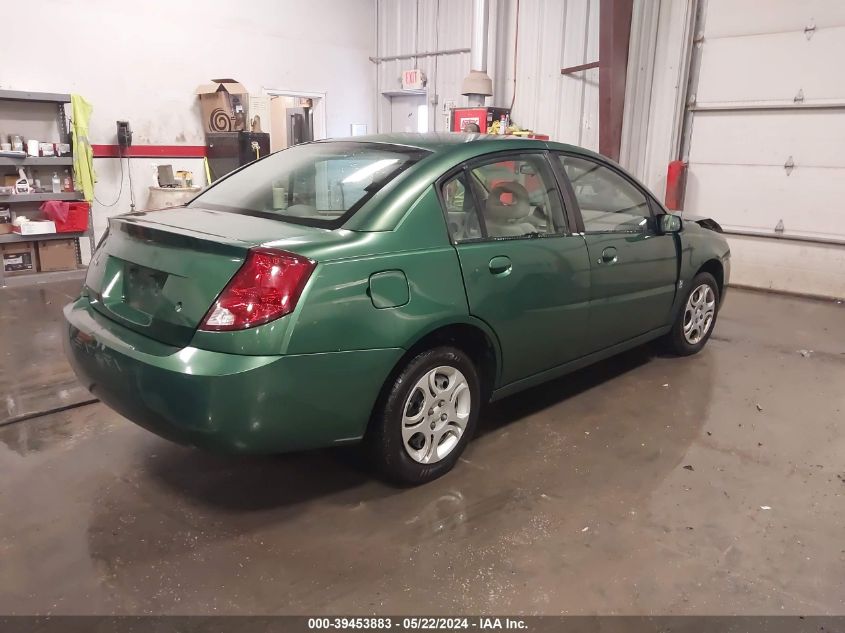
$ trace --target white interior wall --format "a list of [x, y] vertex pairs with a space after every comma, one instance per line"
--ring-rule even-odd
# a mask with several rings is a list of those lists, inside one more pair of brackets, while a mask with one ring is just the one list
[[[493, 97], [487, 99], [487, 105], [511, 106], [516, 76], [516, 97], [513, 109], [513, 120], [524, 127], [549, 135], [552, 139], [581, 145], [593, 149], [598, 148], [598, 69], [567, 76], [560, 75], [560, 68], [598, 60], [599, 0], [519, 0], [519, 33], [514, 66], [517, 0], [491, 0], [488, 48], [488, 73], [493, 80]], [[471, 42], [472, 0], [378, 0], [378, 57], [469, 48]], [[469, 52], [431, 57], [386, 61], [378, 64], [379, 122], [381, 130], [387, 129], [389, 101], [382, 94], [401, 90], [401, 71], [417, 67], [424, 71], [428, 79], [427, 91], [430, 107], [430, 130], [448, 131], [447, 105], [467, 106], [467, 98], [460, 94], [462, 80], [469, 71]]]
[[[116, 144], [115, 120], [130, 120], [136, 145], [204, 145], [204, 139], [195, 88], [212, 78], [231, 77], [243, 83], [251, 92], [260, 93], [266, 88], [325, 93], [328, 136], [349, 136], [349, 124], [365, 122], [373, 126], [375, 72], [368, 58], [373, 54], [375, 41], [375, 0], [315, 0], [305, 3], [294, 0], [253, 0], [247, 4], [220, 0], [186, 0], [176, 4], [163, 0], [116, 2], [112, 0], [87, 0], [83, 4], [58, 0], [31, 0], [4, 6], [4, 24], [19, 26], [5, 29], [0, 42], [0, 59], [4, 59], [0, 88], [82, 94], [94, 107], [89, 133], [92, 144]], [[147, 202], [147, 186], [152, 184], [152, 163], [171, 163], [175, 169], [191, 169], [199, 182], [203, 183], [201, 159], [140, 159], [132, 159], [133, 188], [140, 208]], [[97, 198], [109, 204], [118, 193], [120, 168], [116, 159], [95, 159], [98, 176]], [[108, 216], [129, 211], [128, 174], [124, 173], [124, 195], [114, 207], [94, 206], [95, 228], [99, 236]], [[61, 29], [62, 35], [48, 34], [35, 42], [28, 27], [34, 15]]]

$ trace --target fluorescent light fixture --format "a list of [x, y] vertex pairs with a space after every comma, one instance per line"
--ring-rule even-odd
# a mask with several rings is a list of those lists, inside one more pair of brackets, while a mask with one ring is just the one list
[[344, 184], [360, 182], [379, 171], [399, 161], [396, 157], [391, 159], [384, 159], [376, 161], [354, 172], [342, 181]]

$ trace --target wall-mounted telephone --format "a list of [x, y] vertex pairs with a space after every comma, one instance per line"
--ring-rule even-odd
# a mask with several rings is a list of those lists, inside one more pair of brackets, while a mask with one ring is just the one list
[[116, 121], [117, 129], [117, 138], [119, 147], [124, 148], [131, 146], [132, 142], [132, 131], [128, 121]]

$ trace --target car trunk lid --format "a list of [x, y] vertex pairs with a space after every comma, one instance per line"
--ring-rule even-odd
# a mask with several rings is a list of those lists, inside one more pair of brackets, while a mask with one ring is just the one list
[[192, 208], [133, 214], [110, 220], [108, 235], [92, 259], [86, 281], [88, 295], [94, 308], [104, 315], [131, 329], [164, 343], [176, 346], [187, 346], [214, 301], [243, 263], [250, 248], [264, 243], [301, 245], [328, 239], [331, 231], [289, 224], [275, 220]]

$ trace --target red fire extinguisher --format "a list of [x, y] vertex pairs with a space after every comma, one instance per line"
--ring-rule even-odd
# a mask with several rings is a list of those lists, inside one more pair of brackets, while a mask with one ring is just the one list
[[676, 160], [669, 163], [667, 175], [667, 180], [665, 198], [665, 204], [668, 209], [679, 211], [683, 209], [687, 165], [684, 161]]

